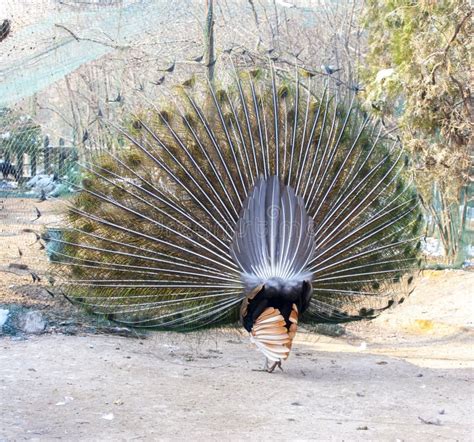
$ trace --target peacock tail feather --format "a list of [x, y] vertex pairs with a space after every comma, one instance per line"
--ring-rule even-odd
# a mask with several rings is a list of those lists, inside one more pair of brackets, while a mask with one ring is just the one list
[[127, 147], [116, 153], [106, 153], [91, 164], [84, 164], [84, 177], [80, 190], [67, 211], [67, 227], [59, 239], [54, 257], [55, 269], [65, 295], [91, 311], [131, 326], [186, 330], [212, 325], [236, 323], [246, 291], [241, 267], [232, 248], [234, 236], [247, 203], [258, 183], [273, 177], [298, 200], [311, 220], [311, 255], [306, 255], [305, 272], [311, 275], [313, 294], [310, 304], [300, 323], [341, 322], [372, 318], [385, 309], [402, 301], [411, 290], [412, 274], [418, 265], [419, 235], [422, 221], [417, 194], [405, 172], [407, 159], [400, 144], [387, 138], [380, 122], [374, 121], [361, 110], [353, 97], [341, 97], [313, 84], [311, 79], [277, 78], [274, 69], [236, 72], [233, 83], [223, 88], [208, 86], [201, 99], [184, 87], [169, 108], [144, 112], [128, 131], [109, 122], [127, 142]]

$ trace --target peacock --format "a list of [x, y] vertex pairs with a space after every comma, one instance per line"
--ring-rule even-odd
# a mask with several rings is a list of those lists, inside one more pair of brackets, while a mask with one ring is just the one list
[[272, 371], [288, 358], [298, 326], [372, 319], [403, 300], [412, 291], [413, 275], [419, 265], [420, 233], [422, 222], [417, 193], [406, 170], [409, 159], [398, 141], [388, 137], [383, 125], [365, 112], [354, 95], [345, 95], [302, 75], [299, 69], [288, 75], [271, 68], [233, 69], [230, 82], [179, 87], [165, 106], [150, 108], [121, 125], [111, 121], [103, 122], [113, 129], [125, 147], [105, 153], [92, 162], [83, 164], [83, 181], [66, 214], [67, 224], [55, 240], [54, 265], [65, 297], [93, 312], [128, 326], [183, 331], [241, 323], [258, 350], [265, 356], [265, 370]]

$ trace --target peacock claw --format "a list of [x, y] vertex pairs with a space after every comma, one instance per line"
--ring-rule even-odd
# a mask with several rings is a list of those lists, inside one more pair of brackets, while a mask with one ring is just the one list
[[271, 365], [269, 368], [267, 364], [266, 370], [268, 373], [272, 373], [277, 366], [282, 372], [283, 370], [283, 369], [281, 365], [281, 361], [276, 361], [278, 362], [274, 362], [272, 366]]

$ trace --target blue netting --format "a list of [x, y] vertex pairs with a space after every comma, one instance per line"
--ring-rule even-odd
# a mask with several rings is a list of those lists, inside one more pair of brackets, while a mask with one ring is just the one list
[[[84, 64], [95, 60], [113, 51], [129, 47], [149, 33], [155, 33], [171, 25], [175, 26], [185, 18], [190, 16], [192, 10], [190, 1], [180, 1], [178, 8], [176, 2], [164, 1], [141, 0], [130, 2], [102, 2], [108, 6], [91, 10], [82, 8], [65, 11], [44, 7], [44, 13], [39, 16], [38, 21], [24, 26], [12, 19], [11, 35], [1, 43], [0, 70], [0, 107], [14, 103], [23, 98], [28, 97], [54, 83]], [[42, 2], [34, 2], [38, 8]], [[16, 9], [11, 2], [11, 10]]]

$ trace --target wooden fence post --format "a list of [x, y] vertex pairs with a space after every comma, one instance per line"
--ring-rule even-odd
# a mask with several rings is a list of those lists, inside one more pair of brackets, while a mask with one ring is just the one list
[[24, 166], [23, 151], [19, 150], [16, 154], [16, 180], [20, 183], [23, 179], [23, 170]]
[[30, 154], [30, 171], [31, 177], [34, 177], [36, 175], [37, 171], [37, 156], [38, 152], [37, 149], [34, 149]]
[[50, 154], [49, 137], [45, 135], [44, 143], [44, 147], [43, 151], [44, 157], [44, 173], [49, 175], [50, 171]]
[[61, 176], [64, 172], [65, 148], [64, 150], [64, 148], [65, 142], [63, 138], [59, 138], [58, 166], [58, 175]]

